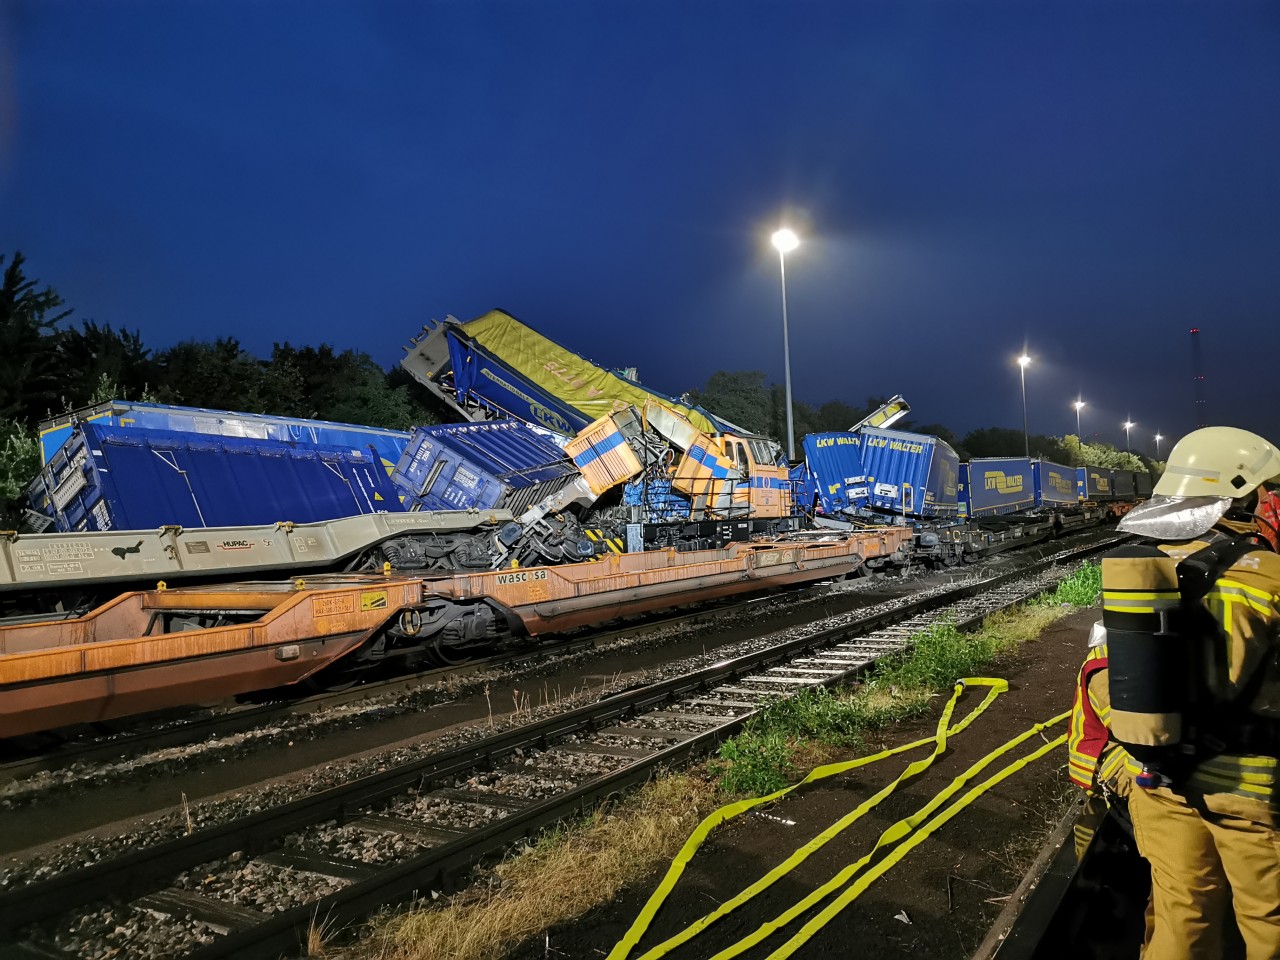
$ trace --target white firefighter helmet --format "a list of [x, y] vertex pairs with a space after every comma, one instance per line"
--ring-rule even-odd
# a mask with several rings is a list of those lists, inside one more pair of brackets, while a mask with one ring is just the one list
[[1207, 532], [1231, 507], [1233, 501], [1245, 497], [1263, 483], [1280, 475], [1280, 450], [1260, 436], [1241, 429], [1229, 427], [1209, 427], [1193, 431], [1181, 439], [1170, 452], [1165, 471], [1155, 486], [1151, 500], [1133, 509], [1120, 521], [1119, 530], [1163, 540], [1187, 540]]
[[1237, 499], [1246, 496], [1262, 483], [1280, 475], [1280, 450], [1260, 436], [1241, 429], [1229, 427], [1208, 427], [1193, 431], [1177, 442], [1169, 455], [1165, 472], [1152, 491], [1157, 495], [1183, 497], [1211, 497]]

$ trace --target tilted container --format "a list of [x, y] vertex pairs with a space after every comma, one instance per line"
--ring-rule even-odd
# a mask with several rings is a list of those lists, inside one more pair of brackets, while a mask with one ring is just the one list
[[130, 401], [113, 400], [42, 422], [39, 429], [43, 465], [49, 463], [56, 452], [69, 440], [76, 425], [86, 423], [123, 427], [176, 431], [193, 434], [288, 442], [301, 445], [343, 448], [364, 455], [373, 446], [388, 473], [397, 463], [410, 439], [408, 432], [336, 422]]
[[830, 515], [854, 512], [869, 506], [870, 493], [862, 463], [861, 436], [857, 433], [832, 432], [805, 435], [801, 440], [806, 468], [804, 502], [807, 508], [813, 506], [815, 497], [823, 513]]
[[954, 517], [957, 513], [959, 463], [958, 456], [948, 443], [935, 436], [881, 428], [865, 427], [859, 431], [862, 438], [862, 461], [870, 491], [870, 502], [873, 507], [887, 512], [920, 517]]
[[394, 487], [373, 451], [114, 426], [95, 422], [75, 425], [70, 437], [28, 489], [32, 507], [52, 518], [58, 531], [141, 530], [176, 524], [188, 528], [266, 524], [282, 521], [304, 523], [401, 509]]
[[914, 517], [951, 517], [957, 514], [958, 457], [953, 449], [938, 437], [880, 428], [865, 427], [856, 433], [834, 432], [810, 435], [803, 439], [805, 454], [824, 513], [853, 512], [868, 508], [881, 512]]
[[417, 428], [391, 478], [403, 497], [404, 508], [409, 511], [505, 508], [520, 513], [579, 477], [578, 471], [560, 447], [515, 419]]

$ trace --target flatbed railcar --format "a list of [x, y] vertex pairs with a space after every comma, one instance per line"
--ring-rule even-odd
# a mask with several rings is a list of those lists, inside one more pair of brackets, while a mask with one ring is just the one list
[[277, 577], [366, 570], [381, 571], [386, 563], [406, 573], [490, 567], [484, 540], [515, 517], [508, 509], [376, 513], [308, 524], [285, 523], [192, 529], [173, 524], [147, 530], [46, 533], [0, 532], [0, 605], [8, 612], [69, 612], [95, 605], [123, 591], [154, 587], [160, 580], [172, 585], [240, 580], [253, 576]]
[[637, 613], [855, 573], [868, 560], [902, 559], [912, 534], [904, 528], [883, 528], [845, 536], [808, 536], [761, 543], [731, 543], [723, 550], [613, 554], [598, 562], [429, 576], [370, 574], [126, 593], [79, 618], [0, 626], [0, 738], [202, 702], [308, 681], [346, 683], [388, 663], [415, 665], [458, 662], [508, 640], [557, 632]]

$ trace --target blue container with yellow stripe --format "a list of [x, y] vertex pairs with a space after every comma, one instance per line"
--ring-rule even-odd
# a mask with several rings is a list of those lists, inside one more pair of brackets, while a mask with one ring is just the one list
[[1099, 501], [1112, 500], [1116, 497], [1113, 481], [1113, 471], [1107, 468], [1093, 466], [1077, 467], [1077, 489], [1080, 500], [1089, 501]]
[[1076, 506], [1079, 501], [1077, 486], [1076, 468], [1062, 465], [1044, 460], [1036, 460], [1032, 462], [1033, 469], [1035, 505], [1041, 508]]
[[996, 516], [1024, 511], [1036, 506], [1035, 485], [1032, 463], [1028, 458], [979, 458], [960, 465], [960, 499], [964, 506], [964, 514], [970, 517]]

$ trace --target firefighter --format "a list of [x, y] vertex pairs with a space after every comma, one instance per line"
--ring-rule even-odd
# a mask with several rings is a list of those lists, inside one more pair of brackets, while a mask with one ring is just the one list
[[1148, 927], [1143, 960], [1215, 960], [1223, 955], [1232, 910], [1249, 960], [1280, 959], [1280, 814], [1276, 772], [1280, 741], [1280, 520], [1280, 451], [1262, 438], [1237, 428], [1215, 427], [1193, 431], [1176, 444], [1150, 501], [1133, 509], [1119, 527], [1142, 538], [1109, 554], [1101, 563], [1107, 669], [1101, 672], [1109, 703], [1108, 734], [1128, 752], [1135, 786], [1127, 792], [1138, 849], [1151, 865], [1153, 922]]

